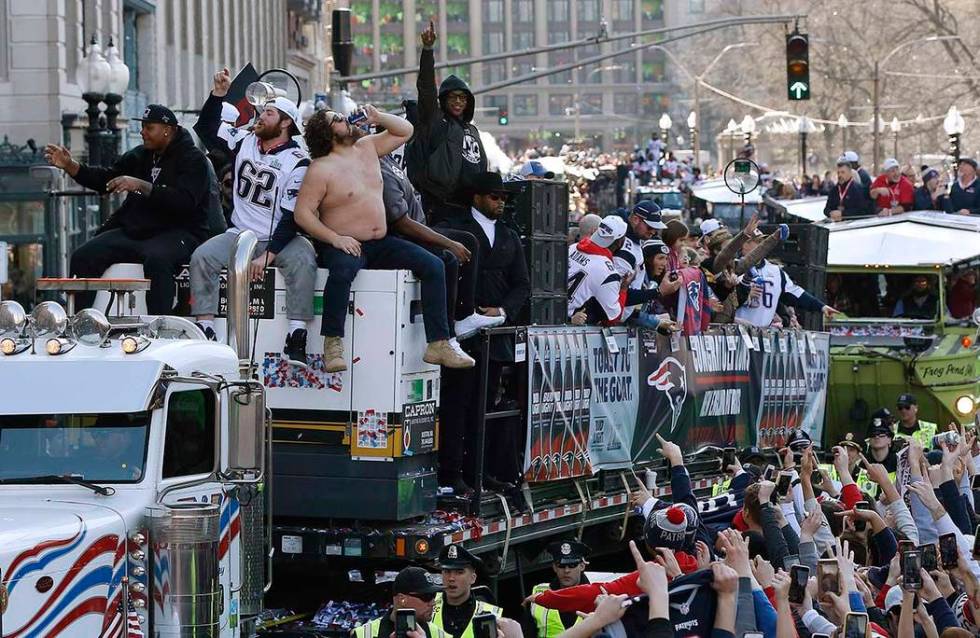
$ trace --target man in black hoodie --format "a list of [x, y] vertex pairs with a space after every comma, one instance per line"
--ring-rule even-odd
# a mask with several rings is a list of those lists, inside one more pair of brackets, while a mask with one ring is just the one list
[[[70, 271], [74, 277], [100, 277], [109, 266], [115, 263], [132, 262], [141, 263], [151, 286], [146, 299], [148, 313], [157, 315], [172, 313], [176, 288], [173, 277], [182, 265], [188, 263], [192, 252], [208, 235], [209, 175], [206, 156], [196, 147], [190, 134], [178, 124], [174, 113], [165, 106], [154, 104], [146, 107], [141, 118], [143, 144], [125, 153], [110, 168], [85, 166], [73, 159], [68, 149], [58, 145], [46, 145], [45, 154], [48, 163], [64, 170], [80, 185], [102, 193], [128, 193], [125, 201], [103, 225], [95, 237], [78, 248], [71, 256]], [[78, 293], [75, 298], [79, 307], [89, 307], [94, 299], [94, 293]]]
[[436, 93], [433, 45], [436, 39], [434, 24], [430, 22], [429, 28], [422, 33], [422, 48], [417, 86], [418, 94], [418, 120], [406, 156], [409, 177], [421, 195], [423, 206], [431, 224], [453, 217], [468, 215], [470, 203], [463, 188], [472, 177], [487, 172], [487, 157], [477, 128], [472, 122], [476, 101], [466, 82], [454, 75], [446, 77]]

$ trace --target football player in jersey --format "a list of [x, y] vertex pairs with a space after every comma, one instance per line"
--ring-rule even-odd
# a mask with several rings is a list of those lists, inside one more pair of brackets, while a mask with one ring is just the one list
[[227, 260], [237, 234], [244, 230], [252, 230], [259, 240], [249, 269], [252, 281], [262, 281], [266, 267], [277, 266], [285, 279], [288, 328], [283, 354], [294, 365], [307, 366], [306, 346], [308, 322], [313, 319], [313, 299], [317, 265], [315, 251], [310, 241], [297, 233], [293, 217], [293, 209], [310, 160], [308, 153], [292, 138], [299, 134], [300, 115], [297, 106], [285, 97], [278, 97], [264, 106], [251, 131], [221, 124], [223, 102], [231, 83], [230, 71], [226, 68], [215, 74], [212, 91], [202, 108], [194, 130], [204, 142], [234, 156], [233, 191], [233, 210], [228, 231], [205, 242], [192, 254], [190, 268], [192, 311], [202, 329], [211, 340], [215, 338], [213, 321], [218, 308], [219, 275]]
[[629, 273], [625, 278], [617, 271], [613, 263], [613, 254], [623, 246], [627, 229], [627, 223], [619, 215], [608, 215], [603, 219], [598, 228], [590, 237], [582, 240], [570, 251], [568, 259], [568, 317], [574, 325], [612, 324], [620, 319], [626, 299], [626, 292], [633, 275]]
[[628, 226], [622, 247], [614, 253], [613, 264], [622, 277], [632, 274], [632, 280], [628, 289], [622, 321], [626, 322], [643, 305], [659, 295], [657, 291], [648, 286], [641, 243], [654, 237], [668, 226], [663, 223], [661, 208], [657, 203], [651, 200], [644, 200], [634, 206], [627, 219]]
[[[828, 318], [839, 311], [819, 300], [790, 279], [779, 265], [764, 259], [761, 263], [750, 269], [740, 281], [738, 292], [740, 305], [736, 312], [736, 321], [759, 327], [768, 328], [772, 323], [779, 303], [800, 309], [821, 312]], [[743, 246], [743, 254], [750, 254], [766, 236], [757, 228]]]

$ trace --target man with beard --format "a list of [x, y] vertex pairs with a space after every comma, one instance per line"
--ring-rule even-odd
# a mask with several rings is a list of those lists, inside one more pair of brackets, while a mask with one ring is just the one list
[[[546, 549], [553, 558], [552, 568], [556, 577], [549, 583], [541, 583], [533, 588], [532, 596], [544, 591], [554, 591], [589, 583], [584, 573], [588, 564], [587, 560], [590, 550], [588, 546], [580, 542], [568, 540], [551, 543]], [[527, 609], [531, 622], [526, 622], [524, 634], [525, 638], [554, 638], [583, 620], [574, 612], [562, 612], [544, 607], [532, 602]]]
[[871, 212], [872, 203], [869, 198], [868, 188], [857, 175], [852, 167], [851, 163], [844, 155], [837, 159], [836, 167], [838, 180], [836, 187], [831, 190], [826, 202], [824, 212], [831, 220], [837, 222], [847, 217], [868, 216]]
[[410, 566], [401, 570], [394, 579], [391, 611], [388, 616], [378, 618], [357, 627], [351, 633], [351, 638], [388, 638], [394, 634], [396, 627], [396, 611], [409, 608], [415, 612], [416, 629], [407, 633], [408, 638], [446, 638], [445, 633], [431, 622], [436, 598], [442, 590], [433, 577], [420, 567]]
[[444, 547], [440, 553], [439, 560], [444, 590], [441, 596], [437, 596], [431, 623], [454, 638], [474, 638], [475, 634], [472, 622], [474, 616], [490, 613], [500, 618], [503, 612], [501, 608], [476, 598], [472, 590], [478, 576], [478, 570], [482, 568], [482, 561], [460, 545], [449, 545]]
[[251, 133], [221, 124], [222, 103], [231, 83], [230, 71], [225, 68], [214, 75], [212, 92], [206, 101], [194, 130], [210, 146], [226, 145], [221, 151], [234, 155], [233, 185], [233, 209], [229, 231], [212, 238], [200, 246], [191, 256], [190, 273], [192, 312], [208, 338], [215, 339], [214, 318], [218, 308], [219, 276], [237, 236], [242, 230], [252, 230], [259, 240], [249, 269], [252, 281], [262, 281], [267, 266], [277, 266], [285, 279], [288, 329], [283, 353], [290, 362], [303, 367], [307, 365], [306, 347], [308, 322], [313, 319], [313, 299], [316, 271], [315, 251], [309, 240], [297, 234], [292, 214], [296, 198], [310, 162], [309, 156], [292, 137], [298, 134], [299, 111], [294, 103], [282, 96], [264, 105]]
[[908, 178], [901, 174], [899, 162], [893, 158], [887, 158], [882, 165], [883, 173], [875, 178], [871, 185], [870, 196], [874, 200], [875, 210], [880, 216], [888, 216], [912, 210], [915, 197], [914, 186]]
[[635, 205], [627, 218], [627, 228], [622, 247], [613, 254], [613, 265], [622, 278], [632, 277], [628, 288], [621, 320], [624, 324], [639, 307], [659, 294], [647, 285], [646, 273], [641, 246], [642, 242], [651, 239], [667, 227], [662, 220], [661, 207], [652, 200], [644, 200]]
[[362, 268], [411, 270], [421, 282], [423, 321], [428, 345], [423, 356], [425, 362], [452, 368], [473, 367], [473, 359], [451, 347], [446, 304], [445, 269], [440, 259], [416, 244], [387, 233], [380, 159], [403, 144], [412, 136], [413, 128], [408, 121], [394, 115], [381, 113], [370, 104], [364, 107], [367, 124], [384, 127], [384, 132], [372, 135], [353, 127], [342, 114], [327, 110], [316, 112], [307, 123], [305, 137], [313, 161], [299, 191], [295, 209], [296, 223], [318, 241], [320, 264], [329, 270], [323, 298], [324, 363], [326, 372], [340, 372], [347, 369], [343, 346], [344, 327], [353, 279]]

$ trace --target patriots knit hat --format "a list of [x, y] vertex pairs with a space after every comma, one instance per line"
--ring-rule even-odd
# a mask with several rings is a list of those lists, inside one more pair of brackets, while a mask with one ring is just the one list
[[694, 547], [696, 534], [699, 523], [699, 515], [692, 507], [684, 503], [676, 503], [666, 508], [651, 511], [646, 520], [644, 527], [644, 535], [648, 548], [689, 549]]

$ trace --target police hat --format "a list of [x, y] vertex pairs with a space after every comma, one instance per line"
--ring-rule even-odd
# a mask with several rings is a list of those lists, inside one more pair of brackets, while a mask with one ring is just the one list
[[864, 438], [859, 434], [855, 432], [848, 432], [842, 440], [838, 444], [839, 446], [846, 447], [852, 447], [862, 452], [864, 448]]
[[917, 401], [913, 394], [908, 393], [904, 393], [898, 396], [896, 403], [898, 405], [917, 405]]
[[482, 561], [460, 545], [447, 545], [441, 550], [438, 561], [440, 569], [454, 570], [469, 567], [477, 570], [482, 567]]
[[755, 459], [759, 460], [760, 462], [764, 462], [765, 456], [759, 447], [755, 446], [751, 446], [744, 449], [739, 456], [741, 464], [750, 463]]
[[884, 421], [880, 418], [873, 419], [869, 429], [869, 438], [881, 435], [885, 435], [894, 438], [895, 434], [889, 422]]
[[786, 446], [795, 451], [801, 451], [812, 444], [812, 440], [808, 433], [797, 428], [790, 433], [786, 440]]
[[552, 542], [546, 549], [552, 555], [553, 562], [561, 566], [577, 566], [583, 561], [587, 559], [591, 551], [589, 547], [583, 543], [571, 540]]

